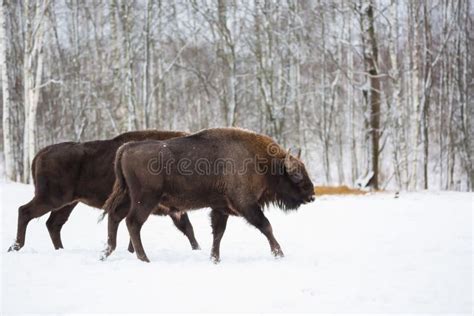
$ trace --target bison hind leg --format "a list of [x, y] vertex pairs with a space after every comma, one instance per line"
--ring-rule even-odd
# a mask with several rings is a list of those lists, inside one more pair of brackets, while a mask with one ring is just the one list
[[20, 206], [18, 212], [17, 235], [15, 243], [9, 247], [8, 251], [16, 251], [20, 249], [24, 246], [26, 234], [27, 227], [29, 223], [32, 219], [40, 217], [52, 210], [56, 209], [64, 204], [66, 204], [61, 201], [52, 201], [48, 199], [41, 196], [36, 195], [31, 201], [24, 205]]
[[127, 250], [131, 253], [133, 254], [135, 251], [133, 247], [133, 244], [131, 239], [130, 238], [129, 243]]
[[194, 250], [199, 250], [200, 248], [199, 244], [196, 239], [194, 234], [194, 230], [192, 225], [186, 212], [182, 212], [176, 209], [172, 208], [170, 212], [169, 211], [169, 215], [172, 219], [174, 224], [188, 239], [191, 245], [193, 251]]
[[128, 198], [119, 205], [115, 211], [108, 214], [108, 230], [107, 247], [102, 253], [100, 260], [104, 261], [107, 257], [111, 255], [116, 248], [118, 227], [120, 223], [126, 216], [130, 209], [130, 201]]
[[50, 213], [50, 215], [46, 223], [46, 225], [55, 249], [62, 249], [63, 247], [61, 236], [61, 230], [64, 224], [65, 224], [74, 208], [77, 204], [77, 202], [73, 203], [62, 207], [61, 208]]
[[155, 194], [141, 194], [138, 196], [133, 196], [130, 211], [126, 218], [126, 222], [127, 226], [130, 236], [137, 258], [145, 262], [149, 262], [148, 257], [147, 257], [142, 244], [140, 232], [143, 225], [146, 220], [153, 210], [158, 204], [160, 199], [161, 194]]

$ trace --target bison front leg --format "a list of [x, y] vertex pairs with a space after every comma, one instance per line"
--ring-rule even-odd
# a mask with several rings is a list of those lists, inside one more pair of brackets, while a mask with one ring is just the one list
[[228, 214], [224, 213], [223, 211], [217, 210], [211, 210], [211, 224], [213, 236], [213, 242], [211, 254], [211, 260], [215, 263], [220, 262], [220, 243], [225, 231], [228, 218]]
[[269, 242], [272, 254], [276, 257], [284, 257], [284, 254], [279, 244], [275, 238], [273, 234], [272, 226], [269, 221], [265, 216], [263, 212], [259, 206], [255, 206], [250, 208], [244, 208], [242, 211], [242, 216], [251, 224], [257, 228], [265, 235]]

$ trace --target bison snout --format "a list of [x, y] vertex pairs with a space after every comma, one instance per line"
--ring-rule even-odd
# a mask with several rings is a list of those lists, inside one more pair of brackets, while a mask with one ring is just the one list
[[315, 200], [315, 196], [310, 196], [307, 200], [306, 202], [309, 203], [313, 202]]

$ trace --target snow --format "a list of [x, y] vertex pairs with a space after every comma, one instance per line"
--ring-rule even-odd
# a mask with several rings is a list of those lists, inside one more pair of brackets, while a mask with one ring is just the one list
[[288, 214], [274, 208], [266, 212], [286, 256], [278, 260], [272, 258], [266, 238], [240, 218], [230, 218], [221, 246], [221, 264], [215, 265], [209, 259], [211, 239], [208, 211], [202, 209], [189, 214], [202, 250], [192, 251], [187, 239], [174, 228], [169, 218], [152, 216], [143, 227], [142, 236], [151, 264], [143, 263], [127, 252], [128, 235], [124, 224], [120, 226], [118, 250], [105, 262], [98, 261], [106, 239], [106, 221], [96, 224], [100, 211], [81, 205], [76, 208], [62, 232], [65, 250], [54, 251], [45, 224], [47, 216], [32, 221], [28, 228], [26, 246], [16, 254], [5, 252], [15, 237], [18, 206], [29, 201], [33, 187], [14, 183], [1, 183], [1, 314], [30, 313], [97, 312], [306, 312], [365, 313], [377, 312], [472, 313], [472, 260], [473, 256], [472, 221], [473, 194], [449, 192], [401, 193], [397, 200], [392, 193], [350, 197], [320, 197], [315, 202]]

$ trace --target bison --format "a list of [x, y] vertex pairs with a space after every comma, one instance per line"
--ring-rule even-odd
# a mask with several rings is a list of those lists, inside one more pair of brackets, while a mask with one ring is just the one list
[[[261, 210], [268, 204], [275, 204], [286, 210], [296, 210], [300, 205], [314, 200], [314, 188], [303, 163], [278, 145], [270, 137], [242, 129], [232, 128], [216, 128], [204, 130], [188, 136], [161, 141], [130, 142], [120, 147], [116, 153], [115, 168], [116, 178], [113, 191], [103, 208], [109, 215], [109, 235], [108, 241], [115, 240], [116, 226], [124, 217], [125, 212], [117, 212], [124, 200], [131, 199], [131, 209], [126, 216], [126, 224], [138, 259], [149, 262], [144, 250], [140, 235], [141, 227], [151, 212], [159, 205], [167, 206], [169, 213], [178, 217], [183, 216], [185, 211], [210, 207], [213, 238], [211, 259], [218, 263], [220, 259], [219, 249], [229, 215], [242, 216], [251, 224], [260, 230], [267, 237], [273, 256], [282, 257], [283, 253], [279, 244], [273, 234], [271, 224]], [[115, 246], [110, 244], [104, 253], [105, 257], [111, 254]]]
[[[35, 196], [31, 201], [19, 208], [17, 235], [15, 243], [8, 250], [18, 250], [24, 246], [27, 225], [33, 219], [51, 212], [46, 224], [55, 249], [63, 248], [60, 233], [62, 227], [79, 201], [93, 207], [101, 208], [112, 190], [115, 177], [113, 166], [116, 150], [126, 142], [151, 139], [162, 140], [188, 135], [186, 133], [177, 131], [169, 131], [149, 130], [124, 133], [112, 139], [79, 143], [75, 142], [67, 142], [48, 146], [38, 152], [32, 163], [32, 175], [35, 187]], [[176, 227], [186, 235], [193, 249], [199, 249], [199, 245], [195, 238], [192, 226], [186, 214], [178, 214], [166, 212], [170, 215]], [[124, 201], [121, 210], [128, 211], [128, 201]], [[166, 214], [163, 210], [159, 208], [155, 210], [155, 214], [161, 215]], [[128, 250], [133, 251], [130, 245]]]

